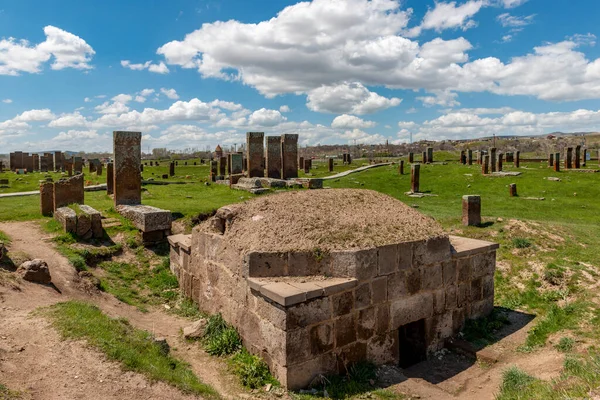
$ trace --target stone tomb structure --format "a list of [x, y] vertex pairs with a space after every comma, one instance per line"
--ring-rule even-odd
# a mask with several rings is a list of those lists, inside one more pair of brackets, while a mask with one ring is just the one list
[[141, 174], [140, 170], [141, 160], [141, 132], [114, 131], [113, 136], [114, 147], [113, 162], [113, 193], [115, 208], [122, 215], [133, 222], [134, 226], [141, 231], [144, 244], [151, 244], [164, 241], [170, 233], [172, 218], [171, 212], [154, 207], [141, 205]]
[[192, 234], [170, 236], [171, 266], [185, 294], [196, 302], [203, 311], [222, 314], [225, 320], [237, 328], [246, 347], [253, 353], [262, 356], [283, 386], [292, 389], [306, 387], [318, 374], [343, 373], [354, 363], [365, 360], [378, 364], [393, 364], [405, 367], [421, 361], [444, 346], [445, 340], [457, 334], [467, 319], [485, 316], [493, 310], [496, 244], [446, 235], [438, 223], [394, 198], [368, 190], [336, 189], [313, 192], [285, 192], [253, 199], [245, 203], [223, 207], [210, 219], [195, 227]]

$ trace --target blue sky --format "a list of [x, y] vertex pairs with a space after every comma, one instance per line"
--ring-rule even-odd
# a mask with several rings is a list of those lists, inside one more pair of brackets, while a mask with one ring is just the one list
[[310, 2], [279, 1], [203, 0], [160, 1], [156, 0], [86, 2], [78, 1], [0, 0], [0, 153], [16, 150], [110, 150], [112, 130], [142, 130], [144, 150], [162, 146], [173, 149], [202, 148], [243, 143], [245, 131], [264, 131], [268, 134], [299, 133], [302, 144], [407, 142], [412, 132], [413, 139], [455, 139], [497, 134], [529, 135], [553, 131], [597, 131], [600, 120], [600, 55], [596, 43], [600, 5], [594, 0], [476, 0], [458, 1], [408, 0], [314, 0]]

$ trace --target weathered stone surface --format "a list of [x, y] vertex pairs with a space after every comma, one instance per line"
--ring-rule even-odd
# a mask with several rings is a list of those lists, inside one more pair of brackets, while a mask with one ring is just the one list
[[30, 261], [27, 261], [21, 264], [17, 270], [17, 274], [23, 279], [28, 281], [37, 283], [46, 284], [51, 282], [51, 277], [50, 272], [48, 266], [46, 262], [40, 259], [35, 259]]
[[54, 212], [54, 217], [62, 226], [64, 231], [67, 232], [76, 233], [77, 225], [77, 216], [74, 210], [68, 207], [57, 208]]
[[155, 207], [143, 205], [122, 205], [117, 207], [117, 211], [132, 222], [136, 228], [144, 232], [162, 231], [171, 229], [172, 216], [170, 211], [161, 209]]
[[45, 182], [40, 185], [40, 208], [41, 214], [45, 216], [49, 216], [53, 214], [54, 208], [54, 184], [51, 182]]
[[248, 177], [264, 177], [263, 156], [264, 158], [264, 132], [247, 132], [246, 141], [247, 161], [248, 165], [247, 169], [248, 173]]
[[[102, 238], [103, 236], [102, 217], [100, 212], [91, 207], [87, 205], [79, 205], [81, 211], [89, 217], [91, 226], [92, 234], [94, 238]], [[79, 224], [79, 217], [78, 219], [78, 226]]]
[[285, 134], [281, 136], [282, 165], [282, 178], [285, 179], [298, 178], [298, 134]]
[[70, 204], [84, 204], [84, 176], [81, 174], [68, 178], [62, 178], [54, 184], [54, 208], [55, 210]]
[[419, 193], [420, 189], [420, 165], [418, 164], [412, 164], [411, 167], [411, 192], [414, 193]]
[[462, 221], [463, 225], [468, 226], [477, 226], [481, 224], [481, 197], [478, 195], [467, 195], [462, 197]]
[[136, 205], [141, 204], [141, 176], [139, 167], [141, 162], [141, 132], [113, 131], [113, 145], [114, 175], [113, 179], [114, 201], [115, 206], [124, 205]]
[[92, 225], [90, 216], [84, 213], [83, 213], [77, 216], [77, 223], [76, 232], [77, 236], [82, 237], [86, 237], [91, 230]]
[[188, 326], [183, 328], [183, 334], [186, 339], [197, 339], [201, 338], [204, 334], [205, 328], [207, 324], [207, 319], [201, 319]]
[[280, 136], [266, 136], [266, 164], [267, 176], [270, 178], [280, 179], [282, 176], [282, 145]]
[[107, 163], [107, 175], [106, 173], [107, 179], [106, 183], [107, 185], [107, 194], [109, 195], [113, 194], [114, 190], [114, 165], [112, 162], [108, 162], [110, 163]]

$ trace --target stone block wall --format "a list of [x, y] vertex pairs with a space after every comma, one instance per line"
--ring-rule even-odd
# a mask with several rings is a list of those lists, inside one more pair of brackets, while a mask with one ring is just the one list
[[344, 372], [348, 366], [362, 360], [368, 360], [377, 364], [398, 364], [403, 356], [399, 344], [399, 329], [415, 322], [423, 323], [427, 351], [432, 352], [442, 347], [446, 339], [459, 332], [466, 319], [484, 316], [493, 309], [493, 278], [497, 245], [491, 243], [466, 239], [469, 248], [462, 242], [456, 247], [447, 236], [416, 242], [394, 244], [371, 249], [340, 251], [324, 254], [309, 252], [274, 253], [257, 252], [241, 255], [227, 244], [221, 235], [201, 232], [195, 228], [190, 238], [189, 253], [171, 244], [172, 267], [185, 294], [199, 304], [201, 309], [210, 313], [219, 313], [239, 330], [245, 345], [250, 351], [263, 357], [275, 375], [285, 387], [296, 389], [304, 387], [318, 374]]

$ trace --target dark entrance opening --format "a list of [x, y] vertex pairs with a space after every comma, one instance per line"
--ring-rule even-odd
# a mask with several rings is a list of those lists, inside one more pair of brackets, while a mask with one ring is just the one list
[[407, 368], [422, 361], [426, 360], [426, 353], [427, 349], [425, 327], [425, 320], [423, 319], [404, 325], [399, 328], [399, 368]]

